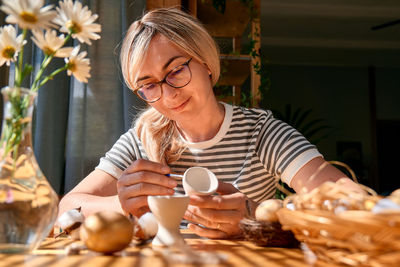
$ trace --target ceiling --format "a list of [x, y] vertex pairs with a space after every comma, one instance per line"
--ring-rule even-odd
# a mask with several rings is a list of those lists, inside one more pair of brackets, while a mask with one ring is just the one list
[[377, 30], [371, 30], [371, 27], [382, 24], [386, 22], [400, 19], [400, 0], [261, 0], [261, 35], [262, 51], [271, 64], [327, 65], [342, 66], [355, 66], [400, 67], [400, 24]]

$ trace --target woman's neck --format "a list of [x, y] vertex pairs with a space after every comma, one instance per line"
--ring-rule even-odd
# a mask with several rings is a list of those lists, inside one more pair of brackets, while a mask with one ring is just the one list
[[192, 142], [197, 142], [206, 141], [212, 139], [218, 132], [224, 120], [225, 114], [225, 110], [224, 105], [216, 101], [214, 106], [214, 103], [211, 107], [203, 109], [196, 117], [189, 121], [177, 122], [178, 128], [181, 134], [187, 141]]

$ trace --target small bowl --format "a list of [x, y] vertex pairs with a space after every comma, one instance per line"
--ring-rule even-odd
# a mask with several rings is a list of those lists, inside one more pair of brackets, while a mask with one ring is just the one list
[[243, 232], [245, 239], [254, 243], [259, 246], [270, 247], [278, 247], [295, 248], [299, 246], [299, 241], [296, 239], [291, 231], [282, 230], [280, 222], [274, 222], [270, 223], [264, 222], [248, 219], [244, 219], [240, 221], [239, 225]]

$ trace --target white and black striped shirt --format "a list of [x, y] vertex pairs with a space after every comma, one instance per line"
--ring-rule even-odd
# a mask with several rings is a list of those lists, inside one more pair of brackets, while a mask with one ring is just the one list
[[[214, 172], [219, 180], [230, 183], [253, 200], [257, 202], [273, 197], [275, 192], [275, 182], [278, 177], [290, 185], [291, 179], [301, 167], [312, 159], [321, 156], [316, 147], [308, 142], [302, 135], [289, 125], [272, 117], [272, 112], [259, 109], [251, 109], [225, 104], [225, 117], [219, 131], [215, 137], [207, 141], [195, 143], [186, 142], [188, 146], [179, 160], [170, 165], [172, 172], [182, 174], [188, 167], [199, 166], [204, 167]], [[123, 171], [135, 160], [141, 158], [147, 159], [146, 153], [133, 128], [124, 134], [119, 139], [100, 161], [96, 169], [100, 169], [119, 179]], [[178, 180], [177, 193], [183, 193], [182, 182]]]

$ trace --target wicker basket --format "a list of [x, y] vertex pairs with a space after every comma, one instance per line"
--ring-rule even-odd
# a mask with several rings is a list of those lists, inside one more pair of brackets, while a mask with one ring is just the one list
[[[333, 208], [326, 208], [326, 202], [327, 198], [332, 202], [336, 202], [340, 198], [332, 199], [336, 195], [340, 195], [341, 200], [347, 194], [337, 191], [335, 194], [329, 193], [314, 192], [314, 195], [296, 197], [295, 195], [285, 202], [295, 202], [295, 210], [283, 208], [278, 211], [278, 216], [284, 230], [291, 230], [299, 241], [304, 243], [317, 257], [328, 262], [344, 264], [355, 266], [398, 266], [400, 263], [400, 213], [395, 213], [375, 214], [368, 210], [368, 202], [376, 201], [377, 196], [364, 195], [364, 199], [360, 199], [360, 194], [354, 197], [350, 196], [345, 202], [349, 204], [349, 200], [353, 200], [352, 207], [365, 207], [365, 209], [349, 209], [336, 214]], [[319, 205], [315, 202], [316, 199], [325, 204]]]

